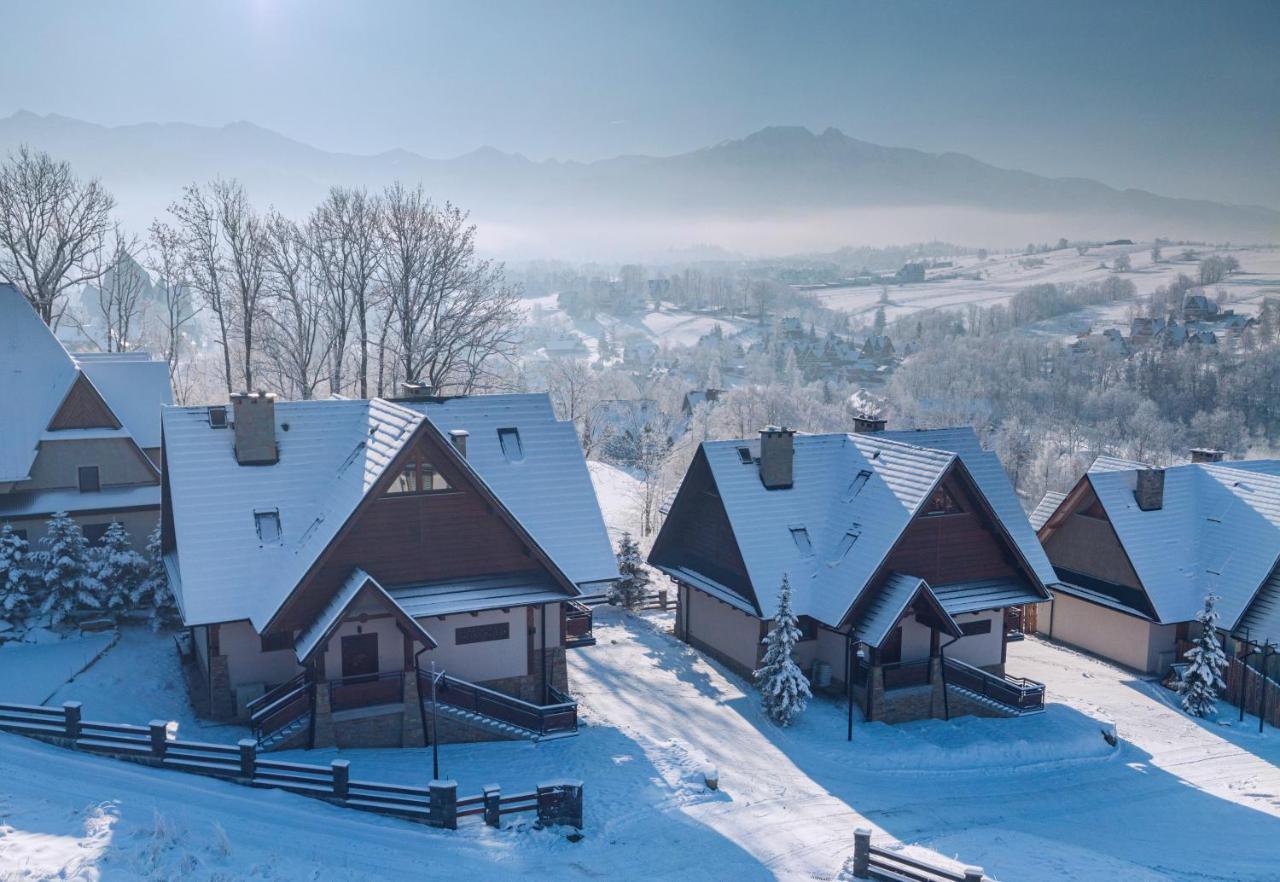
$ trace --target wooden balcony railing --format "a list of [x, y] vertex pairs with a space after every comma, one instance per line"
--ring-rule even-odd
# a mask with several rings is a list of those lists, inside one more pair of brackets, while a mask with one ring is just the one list
[[946, 658], [944, 664], [947, 683], [965, 688], [1006, 705], [1023, 710], [1029, 710], [1043, 708], [1045, 687], [1041, 683], [1025, 678], [994, 674], [957, 660]]
[[327, 684], [330, 691], [330, 705], [333, 711], [403, 702], [404, 671], [393, 671], [376, 675], [349, 677], [331, 681]]

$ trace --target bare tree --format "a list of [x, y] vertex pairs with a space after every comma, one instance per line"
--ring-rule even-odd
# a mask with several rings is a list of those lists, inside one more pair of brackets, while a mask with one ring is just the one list
[[96, 179], [84, 182], [75, 177], [69, 164], [23, 145], [0, 168], [0, 278], [19, 289], [47, 324], [56, 325], [63, 305], [59, 302], [67, 290], [98, 278], [104, 268], [93, 259], [111, 225], [110, 213], [116, 202]]
[[325, 356], [326, 303], [319, 289], [316, 253], [304, 232], [297, 224], [277, 213], [271, 213], [264, 225], [267, 284], [276, 308], [269, 311], [263, 347], [271, 369], [277, 378], [279, 387], [289, 398], [312, 399], [325, 376]]
[[140, 333], [145, 303], [143, 297], [151, 282], [137, 260], [141, 247], [136, 237], [127, 236], [116, 224], [108, 234], [104, 234], [91, 265], [101, 261], [102, 267], [95, 269], [99, 282], [87, 291], [85, 299], [91, 302], [87, 315], [81, 315], [73, 308], [69, 313], [69, 319], [100, 350], [106, 352], [125, 352], [136, 345], [136, 332]]
[[187, 267], [183, 254], [183, 242], [178, 232], [171, 227], [155, 220], [149, 229], [149, 268], [154, 274], [154, 280], [161, 297], [162, 311], [159, 324], [159, 345], [167, 363], [171, 385], [179, 399], [184, 399], [180, 391], [186, 384], [180, 374], [180, 367], [184, 360], [184, 327], [192, 321], [200, 310], [192, 301]]
[[360, 397], [367, 398], [369, 394], [369, 369], [370, 329], [373, 321], [380, 262], [379, 240], [380, 202], [364, 190], [334, 187], [313, 213], [309, 222], [310, 236], [317, 259], [317, 268], [323, 279], [327, 318], [332, 337], [332, 387], [338, 392], [343, 386], [343, 362], [353, 320], [359, 340], [359, 356], [356, 368]]
[[475, 257], [475, 226], [467, 224], [468, 214], [449, 203], [437, 208], [420, 188], [408, 189], [398, 182], [386, 190], [381, 240], [383, 277], [396, 326], [398, 355], [404, 379], [427, 382], [437, 389], [452, 389], [464, 394], [492, 386], [496, 378], [494, 362], [514, 358], [520, 316], [517, 290], [505, 284], [503, 266]]

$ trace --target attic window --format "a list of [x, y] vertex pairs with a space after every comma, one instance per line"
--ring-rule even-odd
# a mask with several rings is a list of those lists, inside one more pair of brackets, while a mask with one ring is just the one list
[[254, 512], [255, 525], [258, 537], [264, 543], [279, 543], [281, 536], [281, 529], [280, 516], [277, 509], [261, 510]]
[[753, 458], [749, 448], [747, 447], [738, 447], [737, 451], [739, 459], [742, 464], [751, 465], [753, 462]]
[[925, 512], [927, 516], [947, 515], [961, 513], [963, 510], [949, 491], [943, 486], [939, 486], [934, 491], [928, 502]]
[[854, 525], [845, 533], [841, 540], [837, 550], [836, 561], [845, 558], [860, 536], [860, 526]]
[[793, 540], [798, 550], [803, 554], [812, 554], [812, 549], [811, 541], [806, 527], [800, 526], [793, 526], [788, 528]]
[[208, 408], [208, 417], [210, 428], [215, 429], [226, 429], [228, 424], [227, 415], [227, 408], [223, 406], [212, 406]]
[[499, 440], [504, 457], [510, 462], [522, 461], [524, 457], [523, 448], [518, 429], [514, 427], [497, 429]]
[[849, 486], [849, 491], [848, 498], [851, 500], [859, 494], [865, 486], [872, 473], [868, 470], [860, 470], [857, 474]]

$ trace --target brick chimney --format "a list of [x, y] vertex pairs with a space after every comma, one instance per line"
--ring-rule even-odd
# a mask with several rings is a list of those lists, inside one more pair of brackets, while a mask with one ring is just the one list
[[449, 430], [449, 437], [453, 446], [461, 456], [465, 459], [467, 455], [467, 443], [469, 436], [469, 431], [462, 429]]
[[1224, 451], [1218, 449], [1198, 447], [1190, 449], [1191, 463], [1214, 463], [1221, 462], [1225, 456]]
[[792, 487], [793, 480], [794, 431], [784, 427], [769, 426], [760, 431], [760, 454], [759, 469], [761, 481], [767, 489], [780, 489]]
[[1145, 511], [1151, 511], [1160, 510], [1163, 505], [1163, 493], [1165, 481], [1165, 473], [1163, 469], [1151, 468], [1145, 468], [1137, 471], [1136, 476], [1135, 499], [1140, 510]]
[[859, 434], [866, 433], [874, 433], [884, 431], [886, 426], [886, 419], [859, 413], [853, 416], [853, 422], [854, 432]]
[[401, 383], [402, 398], [410, 400], [420, 400], [432, 397], [434, 393], [434, 388], [431, 384], [422, 382], [410, 382], [406, 381]]
[[234, 418], [234, 445], [237, 462], [241, 465], [268, 465], [278, 462], [274, 415], [275, 395], [262, 391], [253, 393], [245, 392], [230, 395]]

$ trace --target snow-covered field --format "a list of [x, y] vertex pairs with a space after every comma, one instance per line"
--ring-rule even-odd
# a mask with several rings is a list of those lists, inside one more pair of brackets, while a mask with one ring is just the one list
[[643, 490], [640, 480], [618, 466], [597, 461], [588, 461], [588, 467], [610, 537], [616, 548], [623, 532], [629, 530], [634, 531], [641, 518]]
[[[1180, 273], [1196, 277], [1197, 262], [1180, 260], [1183, 247], [1165, 246], [1160, 264], [1152, 264], [1149, 245], [1101, 246], [1080, 257], [1073, 248], [1033, 255], [1044, 260], [1044, 266], [1025, 268], [1019, 263], [1027, 255], [998, 255], [980, 263], [974, 258], [959, 260], [955, 271], [968, 275], [981, 268], [984, 279], [954, 279], [890, 287], [886, 318], [892, 319], [924, 310], [942, 307], [957, 308], [972, 304], [985, 306], [1005, 302], [1022, 289], [1033, 284], [1101, 281], [1112, 274], [1099, 263], [1111, 264], [1119, 254], [1129, 254], [1133, 270], [1120, 276], [1135, 283], [1138, 298], [1173, 280]], [[1230, 308], [1253, 315], [1266, 293], [1280, 294], [1280, 248], [1215, 250], [1196, 248], [1200, 254], [1230, 254], [1238, 259], [1243, 271], [1212, 287], [1227, 289]], [[826, 306], [868, 317], [879, 305], [881, 286], [819, 288], [814, 292]], [[1128, 304], [1120, 304], [1054, 321], [1067, 327], [1093, 322], [1095, 332], [1111, 326], [1127, 326]]]

